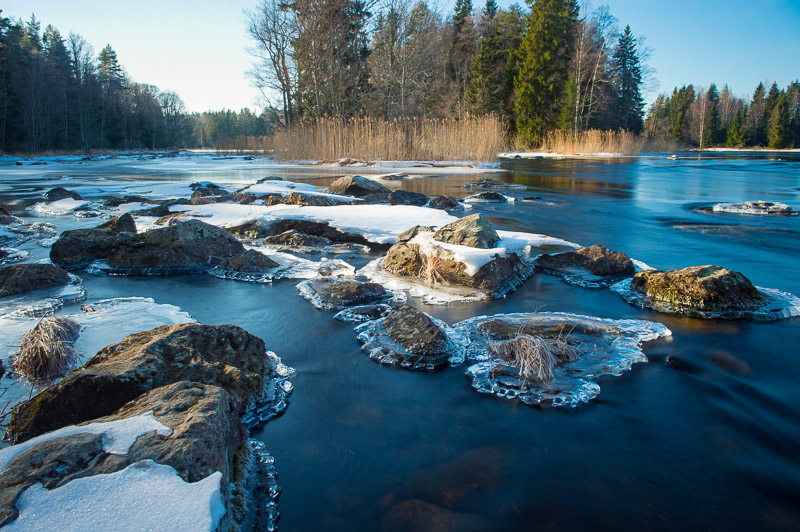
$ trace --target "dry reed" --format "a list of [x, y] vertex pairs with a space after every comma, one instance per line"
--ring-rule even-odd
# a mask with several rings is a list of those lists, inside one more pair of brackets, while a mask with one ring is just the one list
[[388, 120], [365, 118], [344, 119], [324, 118], [300, 122], [285, 130], [277, 132], [274, 137], [274, 147], [276, 155], [286, 160], [336, 160], [345, 158], [370, 161], [376, 160], [463, 161], [494, 161], [505, 146], [505, 135], [499, 118], [490, 115], [481, 117], [467, 116], [443, 119], [408, 118]]
[[78, 354], [74, 347], [74, 343], [80, 333], [81, 325], [76, 321], [66, 317], [45, 317], [31, 330], [26, 333], [21, 340], [18, 353], [12, 365], [13, 371], [25, 377], [31, 381], [45, 381], [65, 375], [74, 365], [78, 359]]
[[678, 146], [674, 139], [652, 139], [626, 131], [611, 131], [591, 130], [575, 135], [570, 132], [559, 130], [548, 133], [539, 149], [566, 154], [593, 154], [597, 153], [618, 154], [636, 154], [648, 152], [673, 152], [678, 150]]
[[520, 368], [520, 377], [526, 379], [531, 378], [539, 381], [552, 380], [554, 367], [560, 362], [567, 362], [575, 360], [580, 356], [579, 351], [560, 338], [550, 339], [526, 334], [522, 334], [514, 338], [494, 343], [489, 346], [490, 353], [509, 361]]
[[440, 283], [444, 283], [445, 279], [441, 272], [442, 266], [441, 260], [437, 253], [433, 252], [434, 253], [421, 253], [420, 256], [422, 264], [418, 273], [417, 277], [424, 282], [430, 285], [436, 286]]

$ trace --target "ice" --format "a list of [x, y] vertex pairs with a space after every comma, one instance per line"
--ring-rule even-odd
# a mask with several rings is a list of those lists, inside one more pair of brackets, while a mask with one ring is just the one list
[[497, 193], [500, 198], [494, 199], [488, 199], [484, 196], [485, 192], [482, 193], [474, 194], [461, 199], [462, 202], [467, 204], [488, 203], [513, 203], [516, 201], [514, 197], [501, 194]]
[[250, 185], [241, 191], [256, 195], [266, 195], [271, 194], [275, 195], [288, 196], [295, 192], [303, 195], [325, 197], [335, 200], [350, 203], [359, 202], [363, 200], [356, 198], [318, 191], [316, 186], [309, 184], [278, 180], [267, 180], [256, 184]]
[[631, 284], [631, 279], [625, 279], [610, 287], [612, 291], [616, 292], [627, 302], [637, 307], [648, 308], [664, 313], [684, 315], [692, 317], [710, 319], [747, 319], [755, 321], [771, 321], [800, 316], [800, 298], [792, 294], [775, 289], [757, 286], [756, 288], [765, 296], [767, 302], [761, 307], [751, 310], [706, 311], [680, 306], [675, 306], [664, 302], [656, 301], [632, 289]]
[[118, 472], [79, 478], [52, 490], [46, 490], [39, 483], [23, 492], [16, 504], [20, 514], [18, 519], [7, 526], [6, 530], [54, 530], [65, 531], [107, 530], [124, 531], [161, 530], [192, 532], [215, 530], [226, 511], [220, 485], [223, 474], [215, 472], [199, 482], [189, 483], [182, 480], [174, 468], [143, 459]]
[[33, 206], [32, 210], [41, 214], [56, 216], [71, 214], [77, 209], [86, 206], [89, 202], [85, 200], [77, 200], [70, 198], [66, 198], [49, 203], [38, 203]]
[[249, 429], [266, 422], [283, 414], [288, 406], [288, 398], [294, 388], [290, 379], [296, 374], [294, 369], [284, 364], [274, 352], [267, 351], [265, 355], [269, 369], [264, 378], [264, 385], [261, 396], [251, 401], [242, 420], [243, 425]]
[[26, 251], [8, 247], [2, 247], [0, 250], [0, 265], [5, 264], [9, 264], [19, 262], [29, 258], [33, 255]]
[[353, 323], [357, 324], [362, 323], [383, 317], [390, 311], [391, 307], [386, 304], [374, 304], [372, 305], [361, 305], [343, 309], [334, 315], [334, 319], [348, 323]]
[[83, 425], [71, 425], [30, 439], [16, 445], [0, 449], [0, 471], [2, 471], [17, 457], [41, 443], [73, 435], [86, 433], [103, 435], [103, 450], [110, 454], [124, 455], [140, 436], [152, 432], [156, 432], [164, 437], [172, 434], [172, 430], [159, 422], [152, 411], [137, 416], [108, 422], [96, 422]]
[[736, 214], [761, 215], [794, 216], [800, 214], [800, 212], [787, 204], [776, 202], [770, 202], [762, 200], [756, 201], [747, 201], [736, 203], [718, 203], [713, 205], [712, 211]]
[[68, 284], [46, 288], [11, 296], [0, 298], [0, 317], [7, 315], [24, 316], [44, 316], [52, 313], [57, 309], [65, 305], [82, 301], [87, 297], [82, 280], [75, 275], [69, 274], [70, 280]]
[[359, 234], [371, 242], [382, 244], [395, 242], [396, 237], [407, 229], [417, 225], [440, 227], [458, 219], [441, 210], [414, 206], [368, 205], [312, 206], [284, 205], [265, 206], [230, 204], [212, 204], [195, 206], [177, 205], [170, 208], [174, 212], [184, 212], [190, 215], [200, 217], [201, 221], [222, 227], [235, 227], [259, 220], [265, 224], [285, 219], [305, 220], [327, 224], [343, 232]]
[[530, 246], [540, 253], [549, 253], [556, 248], [562, 248], [577, 249], [581, 247], [579, 244], [552, 236], [542, 234], [498, 230], [496, 231], [501, 240], [496, 245], [496, 247], [503, 247], [510, 251], [518, 251]]
[[[249, 439], [244, 447], [249, 451], [248, 476], [246, 485], [233, 485], [233, 498], [244, 501], [243, 508], [245, 515], [237, 516], [237, 522], [242, 530], [276, 531], [279, 518], [278, 499], [281, 493], [275, 461], [266, 448], [265, 444], [259, 440]], [[247, 520], [247, 514], [253, 517]], [[247, 527], [248, 522], [252, 525]]]
[[[599, 394], [600, 388], [596, 381], [603, 375], [619, 376], [637, 362], [647, 362], [640, 343], [671, 335], [671, 331], [659, 323], [640, 320], [617, 320], [554, 312], [555, 313], [505, 314], [474, 317], [455, 324], [453, 328], [466, 345], [465, 351], [467, 358], [477, 363], [468, 368], [467, 375], [476, 391], [510, 399], [518, 399], [527, 405], [577, 406], [593, 399]], [[519, 334], [527, 334], [564, 339], [580, 352], [579, 359], [555, 366], [553, 380], [540, 381], [519, 376], [519, 367], [490, 353], [489, 346], [492, 342], [514, 337]]]
[[465, 349], [464, 337], [458, 334], [444, 322], [436, 318], [428, 316], [445, 334], [447, 338], [447, 344], [442, 353], [433, 355], [421, 355], [412, 353], [391, 338], [383, 325], [385, 318], [381, 318], [363, 323], [354, 329], [357, 334], [357, 338], [362, 344], [361, 350], [369, 355], [371, 359], [381, 364], [415, 370], [432, 371], [437, 366], [447, 362], [453, 367], [464, 363]]

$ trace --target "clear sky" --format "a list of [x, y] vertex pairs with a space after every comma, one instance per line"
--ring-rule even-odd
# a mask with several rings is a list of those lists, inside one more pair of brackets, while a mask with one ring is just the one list
[[[107, 43], [114, 48], [122, 65], [133, 79], [178, 92], [190, 111], [256, 108], [257, 91], [250, 86], [245, 74], [251, 62], [245, 49], [250, 43], [245, 34], [245, 10], [255, 6], [257, 0], [139, 0], [128, 2], [101, 0], [66, 1], [62, 0], [4, 0], [0, 4], [4, 16], [27, 20], [33, 12], [43, 25], [52, 24], [66, 37], [71, 30], [83, 35], [98, 53]], [[657, 92], [671, 92], [673, 87], [689, 83], [706, 86], [714, 81], [720, 86], [727, 82], [735, 94], [749, 97], [759, 81], [776, 81], [782, 87], [800, 76], [800, 0], [592, 0], [595, 6], [607, 4], [622, 26], [629, 24], [635, 36], [645, 35], [647, 44], [654, 49], [650, 64], [656, 70]], [[454, 1], [440, 0], [441, 9], [451, 11]], [[482, 8], [485, 0], [473, 0], [475, 8]], [[512, 0], [498, 0], [502, 8], [512, 4]]]

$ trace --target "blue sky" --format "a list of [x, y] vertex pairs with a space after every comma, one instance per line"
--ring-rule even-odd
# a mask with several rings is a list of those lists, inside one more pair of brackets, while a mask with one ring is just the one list
[[[71, 30], [80, 33], [99, 51], [109, 42], [115, 50], [122, 64], [133, 79], [178, 92], [190, 111], [227, 108], [255, 107], [256, 92], [250, 85], [244, 73], [249, 67], [243, 10], [254, 7], [256, 0], [157, 0], [140, 0], [122, 3], [99, 0], [68, 2], [61, 0], [7, 0], [0, 3], [4, 15], [27, 20], [33, 12], [44, 26], [52, 23], [65, 37]], [[593, 5], [607, 4], [622, 26], [628, 23], [636, 36], [645, 36], [647, 44], [655, 50], [649, 64], [656, 69], [657, 92], [670, 92], [674, 86], [689, 83], [700, 85], [728, 83], [735, 94], [749, 97], [759, 81], [777, 81], [781, 87], [800, 77], [800, 0], [594, 0]], [[440, 10], [451, 12], [454, 1], [439, 0]], [[512, 4], [511, 0], [497, 0], [502, 7]], [[484, 0], [473, 0], [476, 8], [482, 8]]]

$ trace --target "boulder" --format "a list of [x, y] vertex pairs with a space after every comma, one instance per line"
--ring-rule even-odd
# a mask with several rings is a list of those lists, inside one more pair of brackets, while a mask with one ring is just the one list
[[480, 189], [503, 188], [508, 187], [508, 184], [498, 180], [488, 177], [483, 177], [474, 180], [470, 183], [466, 184], [463, 188], [472, 189]]
[[426, 195], [419, 193], [400, 190], [395, 190], [389, 194], [388, 199], [392, 205], [405, 205], [422, 206], [428, 203], [429, 199]]
[[558, 270], [577, 266], [594, 275], [603, 277], [612, 276], [620, 277], [633, 275], [635, 271], [633, 263], [626, 254], [613, 251], [599, 245], [594, 245], [579, 249], [575, 251], [550, 255], [543, 255], [537, 258], [537, 266], [549, 269]]
[[387, 298], [389, 293], [379, 284], [349, 279], [320, 278], [307, 281], [298, 287], [302, 295], [311, 301], [316, 308], [323, 310], [343, 309], [351, 306], [375, 303]]
[[765, 298], [744, 275], [739, 272], [712, 265], [706, 265], [668, 271], [653, 270], [637, 272], [631, 282], [631, 288], [640, 294], [660, 303], [703, 311], [750, 310], [760, 307], [766, 302]]
[[104, 203], [105, 206], [111, 208], [115, 208], [127, 203], [152, 203], [153, 201], [141, 196], [132, 195], [121, 198], [117, 198], [115, 197], [107, 199]]
[[227, 190], [212, 183], [192, 183], [191, 187], [194, 191], [191, 197], [191, 205], [198, 205], [218, 203], [229, 201], [233, 198], [232, 194]]
[[295, 230], [289, 230], [277, 235], [264, 238], [263, 243], [273, 245], [297, 248], [310, 247], [322, 247], [332, 245], [332, 240], [321, 236], [314, 236]]
[[165, 273], [198, 270], [219, 265], [226, 259], [242, 254], [245, 250], [243, 244], [225, 230], [198, 220], [188, 220], [182, 223], [136, 235], [134, 238], [119, 240], [110, 250], [104, 259], [112, 269], [136, 271], [143, 269], [150, 271], [161, 271]]
[[57, 241], [53, 243], [50, 253], [50, 258], [53, 263], [67, 269], [75, 269], [83, 267], [95, 261], [103, 258], [122, 240], [132, 240], [135, 236], [130, 233], [117, 233], [103, 229], [93, 228], [72, 230], [63, 232]]
[[285, 204], [291, 205], [312, 206], [329, 206], [349, 204], [351, 203], [349, 201], [337, 200], [331, 197], [293, 192], [285, 200]]
[[244, 437], [235, 403], [230, 395], [220, 387], [199, 385], [183, 381], [155, 389], [130, 402], [108, 417], [92, 420], [96, 422], [106, 422], [129, 418], [152, 411], [158, 421], [172, 430], [171, 436], [163, 436], [154, 432], [140, 436], [126, 454], [110, 454], [103, 451], [103, 434], [80, 433], [40, 443], [12, 460], [0, 475], [0, 527], [19, 517], [15, 504], [20, 494], [30, 486], [40, 482], [46, 489], [54, 489], [78, 478], [117, 472], [138, 461], [147, 459], [173, 467], [186, 482], [196, 482], [219, 470], [223, 474], [222, 489], [226, 490], [232, 469], [232, 460]]
[[423, 267], [423, 260], [420, 254], [420, 248], [418, 244], [399, 243], [392, 246], [388, 251], [381, 264], [382, 269], [394, 275], [404, 277], [419, 278]]
[[18, 217], [14, 216], [8, 212], [4, 207], [0, 207], [0, 225], [7, 225], [22, 222]]
[[232, 197], [232, 201], [239, 204], [250, 204], [256, 201], [257, 197], [253, 194], [241, 190], [237, 191]]
[[266, 229], [268, 236], [274, 236], [293, 230], [308, 235], [327, 238], [331, 241], [338, 243], [351, 243], [374, 246], [376, 245], [369, 242], [361, 235], [350, 233], [345, 233], [333, 227], [326, 223], [294, 219], [283, 219], [271, 223]]
[[65, 270], [54, 264], [17, 264], [13, 265], [0, 266], [0, 297], [10, 296], [41, 289], [67, 284], [71, 282], [70, 276]]
[[106, 222], [96, 228], [114, 232], [125, 232], [136, 233], [137, 231], [135, 220], [131, 214], [125, 213]]
[[144, 393], [175, 382], [187, 380], [198, 384], [218, 386], [225, 389], [231, 396], [238, 414], [245, 413], [252, 401], [262, 395], [266, 375], [274, 371], [272, 359], [265, 357], [265, 343], [238, 326], [230, 325], [211, 326], [192, 323], [158, 327], [152, 330], [127, 336], [121, 342], [105, 347], [86, 363], [69, 374], [62, 380], [31, 399], [19, 404], [12, 413], [5, 436], [14, 444], [63, 427], [107, 416]]
[[421, 233], [431, 233], [435, 232], [435, 228], [431, 226], [421, 226], [417, 225], [405, 231], [396, 237], [396, 243], [404, 243], [409, 241]]
[[488, 191], [475, 194], [463, 199], [463, 201], [468, 202], [500, 203], [504, 203], [508, 202], [508, 198], [500, 193]]
[[462, 218], [456, 221], [442, 227], [435, 233], [434, 238], [439, 241], [447, 243], [486, 249], [493, 248], [500, 239], [491, 222], [480, 214], [473, 214]]
[[367, 196], [375, 194], [383, 194], [388, 195], [391, 191], [379, 182], [356, 175], [350, 175], [338, 179], [331, 184], [328, 188], [329, 192], [337, 194], [355, 196]]
[[278, 263], [256, 250], [250, 249], [241, 254], [226, 259], [221, 263], [221, 267], [227, 270], [244, 273], [262, 273], [266, 271], [281, 266]]
[[81, 200], [82, 198], [78, 193], [70, 191], [62, 187], [56, 187], [43, 194], [44, 198], [49, 201], [56, 201], [68, 198], [71, 198], [77, 200]]
[[444, 353], [447, 348], [447, 338], [443, 331], [438, 327], [428, 315], [414, 307], [405, 304], [401, 304], [394, 307], [384, 320], [383, 325], [390, 338], [401, 345], [411, 353], [422, 355], [435, 355]]
[[457, 200], [450, 196], [445, 195], [441, 195], [429, 200], [428, 207], [436, 209], [444, 210], [448, 211], [457, 209], [461, 207], [461, 206]]

